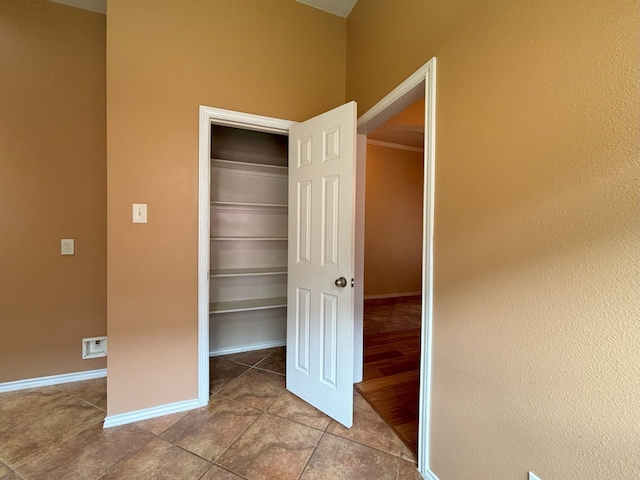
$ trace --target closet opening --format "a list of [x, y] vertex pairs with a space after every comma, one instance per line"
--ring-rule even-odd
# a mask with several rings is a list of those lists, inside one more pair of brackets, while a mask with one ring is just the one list
[[285, 374], [285, 364], [287, 285], [288, 139], [287, 135], [213, 124], [210, 131], [210, 184], [209, 333], [209, 395], [218, 392], [239, 375], [254, 367], [272, 373]]

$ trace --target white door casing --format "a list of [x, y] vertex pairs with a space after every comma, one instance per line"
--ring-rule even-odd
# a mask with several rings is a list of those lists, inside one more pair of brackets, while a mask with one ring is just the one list
[[[354, 196], [356, 129], [356, 103], [352, 102], [291, 127], [289, 133], [289, 218], [287, 344], [287, 389], [347, 427], [352, 426], [353, 410], [354, 297], [352, 283], [354, 276]], [[338, 286], [336, 281], [342, 277], [346, 280], [345, 286]]]

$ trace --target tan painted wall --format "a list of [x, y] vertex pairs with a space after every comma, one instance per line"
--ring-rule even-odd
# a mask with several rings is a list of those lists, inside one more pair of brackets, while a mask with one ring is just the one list
[[368, 144], [367, 149], [365, 207], [365, 296], [413, 292], [419, 292], [421, 288], [422, 210], [423, 153], [396, 149]]
[[[3, 0], [0, 4], [0, 250], [0, 382], [103, 368], [106, 359], [81, 360], [81, 338], [106, 334], [106, 220], [105, 16], [40, 0]], [[60, 238], [75, 238], [76, 255], [64, 257], [60, 255]]]
[[485, 479], [524, 479], [529, 468], [545, 480], [640, 478], [640, 282], [639, 87], [640, 9], [636, 0], [598, 2], [545, 0], [536, 2], [489, 1], [477, 2], [369, 0], [358, 2], [347, 23], [347, 98], [358, 100], [361, 114], [434, 55], [438, 57], [437, 102], [434, 349], [431, 467], [440, 480]]
[[[190, 2], [109, 0], [107, 32], [108, 181], [108, 301], [109, 356], [108, 411], [110, 415], [197, 397], [197, 310], [198, 108], [199, 104], [300, 121], [345, 102], [346, 20], [291, 1], [273, 0], [203, 0]], [[149, 224], [131, 224], [131, 203], [147, 203]]]

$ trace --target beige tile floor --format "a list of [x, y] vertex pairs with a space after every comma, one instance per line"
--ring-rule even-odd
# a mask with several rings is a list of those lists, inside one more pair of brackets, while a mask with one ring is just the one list
[[392, 431], [356, 392], [354, 402], [354, 427], [346, 429], [285, 390], [284, 363], [284, 347], [211, 358], [211, 400], [207, 407], [105, 430], [102, 426], [106, 407], [106, 378], [0, 394], [0, 480], [110, 479], [291, 480], [331, 479], [404, 480], [420, 479], [413, 456]]

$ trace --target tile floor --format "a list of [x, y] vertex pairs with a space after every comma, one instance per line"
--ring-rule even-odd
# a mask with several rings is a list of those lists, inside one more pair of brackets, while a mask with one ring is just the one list
[[211, 400], [208, 407], [108, 429], [102, 429], [106, 406], [106, 378], [0, 394], [0, 480], [60, 479], [71, 480], [113, 479], [288, 480], [332, 479], [405, 480], [420, 479], [413, 456], [392, 431], [356, 392], [354, 402], [354, 427], [346, 429], [285, 390], [284, 363], [284, 347], [211, 358]]

